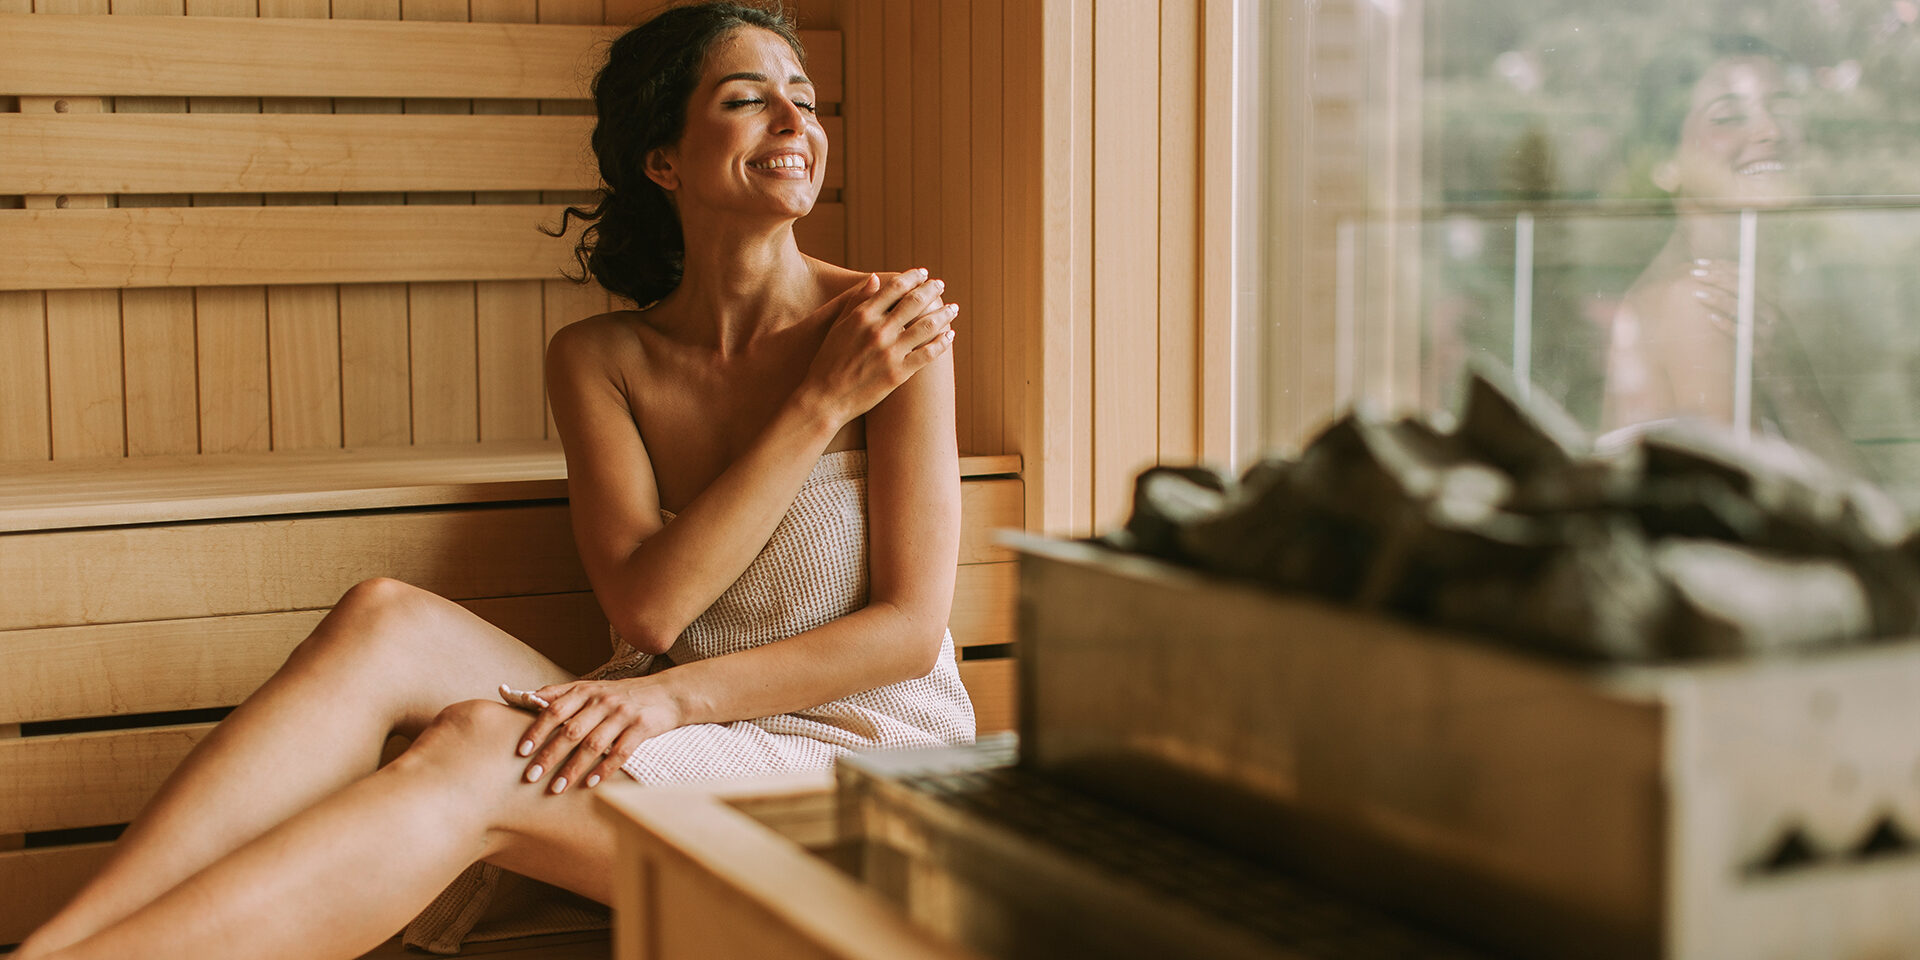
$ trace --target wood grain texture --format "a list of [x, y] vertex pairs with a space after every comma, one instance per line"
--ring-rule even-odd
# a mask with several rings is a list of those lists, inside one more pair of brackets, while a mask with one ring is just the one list
[[403, 283], [343, 284], [339, 287], [339, 336], [342, 431], [343, 443], [348, 447], [405, 445], [412, 442], [412, 400], [409, 386], [407, 288]]
[[954, 599], [949, 624], [956, 646], [962, 648], [977, 646], [1006, 644], [1014, 641], [1013, 619], [1017, 594], [1017, 571], [1014, 563], [969, 563], [957, 567]]
[[1092, 287], [1092, 506], [1094, 529], [1100, 532], [1123, 522], [1130, 509], [1134, 474], [1156, 461], [1158, 444], [1159, 238], [1159, 157], [1158, 142], [1159, 71], [1141, 68], [1158, 62], [1158, 0], [1099, 4], [1093, 26]]
[[194, 291], [186, 289], [135, 289], [121, 292], [122, 331], [125, 369], [126, 453], [130, 456], [194, 453], [200, 451], [198, 383]]
[[141, 286], [200, 286], [471, 279], [538, 279], [558, 274], [567, 244], [536, 232], [534, 225], [557, 218], [558, 210], [541, 204], [475, 207], [210, 207], [121, 210], [0, 210], [0, 290], [48, 289], [53, 290]]
[[[212, 728], [212, 723], [0, 740], [0, 832], [44, 831], [127, 822], [133, 817], [165, 777]], [[72, 789], [78, 783], [88, 784], [85, 790]]]
[[109, 842], [71, 846], [0, 852], [0, 900], [9, 906], [0, 913], [0, 943], [14, 943], [21, 940], [67, 902], [107, 859], [113, 847]]
[[1200, 118], [1200, 39], [1198, 6], [1183, 0], [1160, 0], [1160, 22], [1158, 276], [1159, 283], [1157, 365], [1158, 376], [1156, 460], [1161, 463], [1190, 463], [1199, 459], [1198, 417], [1200, 325], [1198, 273], [1200, 262], [1199, 210]]
[[886, 209], [884, 190], [884, 145], [885, 118], [883, 95], [885, 84], [883, 47], [884, 37], [884, 0], [848, 0], [846, 15], [846, 68], [849, 91], [856, 91], [841, 109], [846, 124], [845, 143], [839, 148], [848, 177], [843, 195], [848, 211], [847, 265], [861, 271], [878, 271], [885, 266]]
[[410, 382], [413, 418], [412, 431], [415, 444], [471, 442], [479, 438], [478, 392], [474, 286], [470, 283], [414, 283], [408, 290]]
[[963, 483], [961, 491], [962, 507], [962, 535], [958, 562], [964, 564], [989, 562], [1012, 559], [1012, 553], [995, 542], [1000, 529], [1024, 529], [1024, 503], [1022, 481], [1017, 479], [990, 479]]
[[882, 3], [881, 8], [881, 89], [862, 91], [867, 100], [878, 100], [884, 124], [881, 140], [881, 196], [885, 211], [882, 269], [903, 270], [925, 265], [912, 262], [914, 221], [912, 120], [916, 107], [916, 65], [912, 57], [912, 22], [916, 13], [925, 8], [914, 4]]
[[479, 439], [483, 441], [545, 438], [543, 358], [546, 338], [543, 319], [543, 286], [541, 282], [521, 281], [476, 284], [476, 324], [478, 369]]
[[[584, 98], [595, 45], [609, 36], [605, 28], [584, 26], [415, 22], [348, 19], [147, 18], [131, 23], [93, 16], [58, 17], [0, 14], [0, 88], [30, 95], [100, 95], [290, 97]], [[430, 0], [409, 0], [408, 7], [418, 7]]]
[[218, 454], [269, 450], [272, 442], [265, 288], [257, 286], [206, 287], [192, 291], [195, 299], [198, 412], [202, 453]]
[[[53, 290], [46, 293], [48, 379], [53, 459], [116, 457], [125, 455], [124, 387], [119, 292], [114, 290]], [[116, 211], [54, 210], [48, 214], [112, 213]], [[3, 213], [38, 214], [43, 211], [23, 210]]]
[[237, 520], [188, 525], [10, 534], [0, 555], [0, 575], [14, 592], [0, 609], [0, 629], [191, 618], [330, 606], [350, 585], [374, 576], [391, 576], [454, 599], [537, 593], [574, 592], [587, 589], [563, 506], [533, 505], [394, 513], [371, 523], [361, 516], [320, 515], [268, 520]]
[[575, 116], [424, 116], [412, 118], [359, 114], [306, 116], [283, 113], [247, 115], [196, 112], [183, 116], [117, 114], [57, 117], [0, 113], [0, 193], [308, 192], [438, 190], [585, 190], [599, 183], [584, 154], [593, 119]]
[[338, 447], [342, 444], [339, 309], [336, 289], [332, 285], [315, 284], [267, 288], [269, 373], [272, 444], [275, 451]]
[[962, 681], [970, 696], [975, 712], [977, 733], [981, 735], [1017, 729], [1018, 724], [1015, 661], [1009, 658], [961, 662], [958, 666]]
[[971, 444], [961, 447], [968, 452], [986, 454], [1010, 451], [1007, 412], [1019, 408], [1008, 400], [1008, 389], [1023, 379], [1018, 371], [1009, 377], [1008, 325], [1012, 317], [1006, 295], [1008, 247], [1004, 164], [1006, 67], [1001, 0], [970, 0], [969, 23], [971, 73], [968, 88], [961, 94], [968, 102], [965, 157], [966, 204], [970, 213], [968, 232], [968, 313], [958, 326], [970, 341], [971, 369], [963, 395], [972, 421]]
[[722, 799], [683, 789], [659, 790], [619, 785], [601, 788], [603, 811], [618, 832], [619, 883], [612, 906], [623, 919], [616, 932], [614, 956], [621, 960], [749, 960], [764, 957], [823, 960], [975, 960], [974, 956], [919, 929], [857, 882]]
[[47, 379], [48, 371], [44, 295], [37, 291], [0, 293], [0, 462], [50, 460], [51, 456]]
[[[325, 615], [325, 608], [249, 615], [0, 631], [0, 655], [9, 665], [0, 679], [0, 722], [15, 723], [229, 706], [237, 704], [266, 680]], [[604, 661], [610, 652], [605, 620], [591, 592], [573, 592], [549, 595], [468, 600], [462, 605], [574, 672], [581, 673]]]

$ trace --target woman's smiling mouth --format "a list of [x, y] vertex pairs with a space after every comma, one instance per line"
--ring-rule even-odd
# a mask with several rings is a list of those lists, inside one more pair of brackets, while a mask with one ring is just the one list
[[808, 170], [809, 166], [808, 159], [801, 153], [784, 153], [761, 160], [748, 162], [748, 166], [754, 169], [771, 171], [792, 170], [804, 172]]

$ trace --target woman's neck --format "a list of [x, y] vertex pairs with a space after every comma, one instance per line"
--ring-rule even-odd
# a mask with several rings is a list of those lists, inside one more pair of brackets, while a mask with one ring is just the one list
[[685, 231], [685, 257], [682, 281], [667, 298], [684, 324], [684, 333], [725, 355], [737, 353], [762, 334], [779, 330], [804, 316], [816, 306], [813, 271], [806, 257], [797, 250], [790, 221], [776, 226], [738, 227]]

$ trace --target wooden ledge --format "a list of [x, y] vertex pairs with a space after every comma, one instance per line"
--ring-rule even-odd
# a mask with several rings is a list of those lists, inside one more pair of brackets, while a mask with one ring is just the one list
[[[565, 499], [565, 462], [557, 441], [515, 441], [474, 444], [0, 464], [0, 533], [387, 508]], [[963, 478], [1018, 474], [1019, 455], [961, 457], [960, 470]]]

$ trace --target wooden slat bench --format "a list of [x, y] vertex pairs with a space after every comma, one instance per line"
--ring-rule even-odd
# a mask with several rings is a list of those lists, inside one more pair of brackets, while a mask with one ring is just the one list
[[[22, 737], [0, 740], [0, 834], [24, 835], [28, 847], [0, 854], [0, 943], [16, 942], [94, 870], [107, 846], [85, 830], [125, 823], [214, 721], [192, 712], [232, 706], [267, 677], [348, 586], [371, 576], [397, 576], [457, 600], [575, 671], [583, 671], [606, 658], [606, 626], [574, 552], [565, 507], [564, 464], [555, 444], [531, 443], [42, 464], [0, 470], [0, 725], [21, 725]], [[1023, 524], [1017, 456], [963, 458], [963, 555], [952, 627], [967, 656], [961, 668], [986, 731], [1011, 727], [1011, 565], [991, 531]]]

